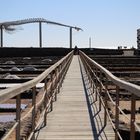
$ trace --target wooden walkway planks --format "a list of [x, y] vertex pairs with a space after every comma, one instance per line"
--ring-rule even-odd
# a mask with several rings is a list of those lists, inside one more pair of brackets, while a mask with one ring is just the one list
[[[64, 81], [63, 86], [59, 95], [58, 98], [57, 102], [54, 103], [54, 108], [52, 112], [48, 114], [48, 122], [47, 126], [40, 130], [37, 140], [42, 140], [94, 140], [102, 139], [101, 140], [105, 139], [112, 140], [114, 139], [113, 130], [111, 130], [111, 127], [107, 128], [110, 131], [106, 131], [110, 137], [108, 138], [107, 139], [105, 134], [103, 134], [101, 138], [98, 132], [97, 128], [93, 128], [93, 124], [91, 125], [91, 114], [89, 116], [89, 111], [88, 109], [86, 97], [81, 74], [80, 67], [78, 59], [78, 56], [74, 56], [74, 57], [71, 64]], [[103, 132], [104, 133], [103, 131], [99, 131], [99, 132]]]

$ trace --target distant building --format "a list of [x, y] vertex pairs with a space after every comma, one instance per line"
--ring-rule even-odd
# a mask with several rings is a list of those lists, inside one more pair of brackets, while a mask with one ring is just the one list
[[140, 29], [137, 29], [137, 49], [140, 49]]
[[123, 49], [123, 56], [134, 56], [134, 49]]

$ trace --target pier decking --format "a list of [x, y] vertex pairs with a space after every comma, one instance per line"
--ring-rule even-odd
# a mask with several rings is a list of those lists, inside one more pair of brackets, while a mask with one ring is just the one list
[[[103, 107], [100, 112], [98, 106], [98, 101], [94, 102], [94, 93], [90, 87], [85, 73], [82, 65], [81, 64], [81, 69], [78, 57], [79, 56], [74, 56], [71, 64], [67, 73], [60, 93], [59, 94], [57, 102], [54, 103], [54, 108], [52, 112], [48, 114], [47, 121], [47, 126], [41, 129], [39, 132], [37, 139], [40, 140], [114, 140], [115, 135], [113, 130], [110, 124], [110, 122], [107, 122], [107, 126], [105, 128], [104, 125], [104, 117], [104, 111]], [[82, 75], [81, 73], [82, 70]]]

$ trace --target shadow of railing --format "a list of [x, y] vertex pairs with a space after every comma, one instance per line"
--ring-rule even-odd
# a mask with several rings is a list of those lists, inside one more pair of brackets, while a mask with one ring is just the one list
[[100, 114], [101, 110], [99, 108], [97, 104], [99, 104], [98, 101], [95, 100], [95, 91], [93, 91], [92, 86], [91, 86], [86, 73], [80, 60], [79, 58], [80, 65], [81, 71], [81, 72], [83, 83], [85, 93], [88, 109], [91, 125], [93, 136], [93, 138], [97, 140], [101, 139], [108, 140], [108, 139], [104, 131], [105, 127], [105, 124], [102, 123], [103, 121], [100, 116]]

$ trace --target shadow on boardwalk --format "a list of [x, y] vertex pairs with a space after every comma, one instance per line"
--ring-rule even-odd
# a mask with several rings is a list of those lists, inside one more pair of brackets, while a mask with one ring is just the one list
[[111, 124], [107, 124], [107, 126], [104, 125], [104, 109], [102, 106], [100, 111], [99, 107], [99, 103], [98, 100], [95, 99], [95, 89], [92, 89], [91, 84], [90, 84], [86, 73], [84, 69], [82, 63], [81, 65], [80, 58], [79, 60], [81, 71], [82, 78], [85, 92], [85, 94], [87, 102], [88, 109], [90, 118], [91, 124], [94, 140], [112, 140], [110, 139], [114, 140], [114, 132], [112, 127]]

